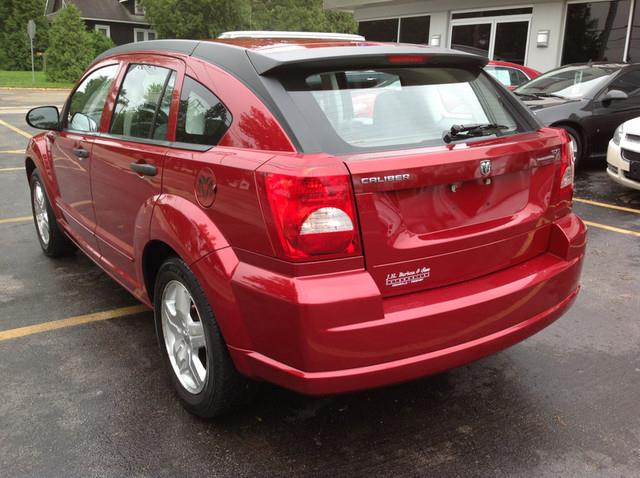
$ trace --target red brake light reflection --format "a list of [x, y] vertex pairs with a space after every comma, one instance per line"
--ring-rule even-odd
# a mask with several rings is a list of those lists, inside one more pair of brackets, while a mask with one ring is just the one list
[[422, 64], [428, 61], [429, 57], [425, 55], [388, 55], [386, 58], [389, 63], [396, 64]]

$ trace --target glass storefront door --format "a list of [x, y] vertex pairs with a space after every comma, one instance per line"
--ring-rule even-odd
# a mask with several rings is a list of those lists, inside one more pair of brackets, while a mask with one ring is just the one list
[[520, 64], [524, 64], [526, 60], [529, 31], [530, 15], [523, 15], [501, 16], [490, 18], [485, 17], [456, 19], [454, 14], [451, 24], [450, 41], [450, 48], [457, 49], [485, 56], [491, 59], [506, 61]]
[[496, 23], [494, 42], [493, 60], [497, 60], [506, 61], [523, 65], [525, 64], [529, 26], [529, 21], [505, 21]]

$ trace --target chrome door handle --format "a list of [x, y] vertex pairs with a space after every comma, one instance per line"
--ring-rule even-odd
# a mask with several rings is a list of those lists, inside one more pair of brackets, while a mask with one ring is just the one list
[[139, 174], [149, 176], [157, 176], [157, 169], [154, 165], [143, 163], [130, 163], [129, 168]]
[[88, 157], [89, 156], [89, 152], [88, 151], [81, 147], [79, 148], [74, 148], [73, 151], [74, 155], [79, 158], [82, 159], [84, 159]]

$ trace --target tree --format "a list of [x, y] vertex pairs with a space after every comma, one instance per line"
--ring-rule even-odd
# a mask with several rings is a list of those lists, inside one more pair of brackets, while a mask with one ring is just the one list
[[93, 49], [93, 53], [94, 57], [109, 49], [113, 47], [114, 45], [113, 41], [108, 37], [103, 34], [96, 31], [89, 31], [88, 34], [90, 39], [90, 43]]
[[[30, 43], [27, 31], [27, 23], [31, 18], [36, 22], [36, 35], [34, 41], [34, 49], [43, 51], [47, 48], [49, 24], [44, 14], [46, 0], [0, 0], [0, 69], [19, 70], [31, 70], [31, 62]], [[40, 58], [36, 57], [36, 68], [41, 68]]]
[[247, 28], [247, 0], [192, 0], [188, 2], [183, 2], [179, 0], [143, 0], [146, 16], [150, 21], [160, 38], [181, 38], [202, 39], [215, 38], [222, 32], [227, 30]]
[[81, 18], [79, 10], [72, 4], [69, 4], [59, 11], [51, 27], [49, 37], [49, 47], [46, 52], [47, 58], [47, 78], [51, 81], [76, 81], [81, 75], [94, 57], [94, 47], [91, 36], [87, 31]]
[[324, 10], [322, 0], [251, 0], [250, 8], [251, 12], [250, 28], [258, 30], [310, 31], [329, 32], [352, 33], [357, 31], [357, 24], [350, 13]]
[[357, 24], [350, 13], [323, 10], [323, 0], [193, 0], [189, 2], [182, 2], [178, 0], [143, 0], [146, 15], [161, 38], [185, 38], [202, 39], [215, 38], [223, 31], [249, 29], [263, 30], [321, 31], [351, 33], [357, 31]]

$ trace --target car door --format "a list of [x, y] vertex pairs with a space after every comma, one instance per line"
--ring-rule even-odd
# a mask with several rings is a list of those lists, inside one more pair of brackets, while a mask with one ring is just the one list
[[173, 131], [175, 123], [175, 112], [179, 98], [173, 94], [175, 86], [184, 74], [184, 65], [182, 61], [170, 57], [149, 55], [132, 55], [126, 59], [117, 96], [110, 112], [109, 124], [104, 134], [94, 140], [92, 155], [94, 161], [91, 177], [91, 182], [96, 213], [96, 234], [104, 263], [124, 285], [133, 290], [138, 287], [135, 271], [135, 242], [137, 237], [148, 230], [149, 211], [161, 190], [163, 160], [168, 148], [168, 142], [173, 140]]
[[97, 258], [99, 251], [94, 234], [96, 221], [94, 206], [91, 192], [90, 175], [92, 164], [92, 147], [102, 120], [106, 100], [118, 72], [119, 64], [113, 62], [94, 69], [82, 80], [69, 98], [63, 111], [60, 131], [50, 133], [53, 168], [58, 187], [59, 195], [55, 200], [75, 240], [90, 254]]
[[[640, 116], [640, 70], [625, 71], [616, 76], [610, 83], [598, 96], [593, 102], [592, 149], [593, 153], [601, 153], [606, 151], [607, 145], [617, 127], [622, 123], [630, 119]], [[628, 99], [612, 100], [602, 100], [610, 90], [617, 90], [622, 91], [628, 95]]]

